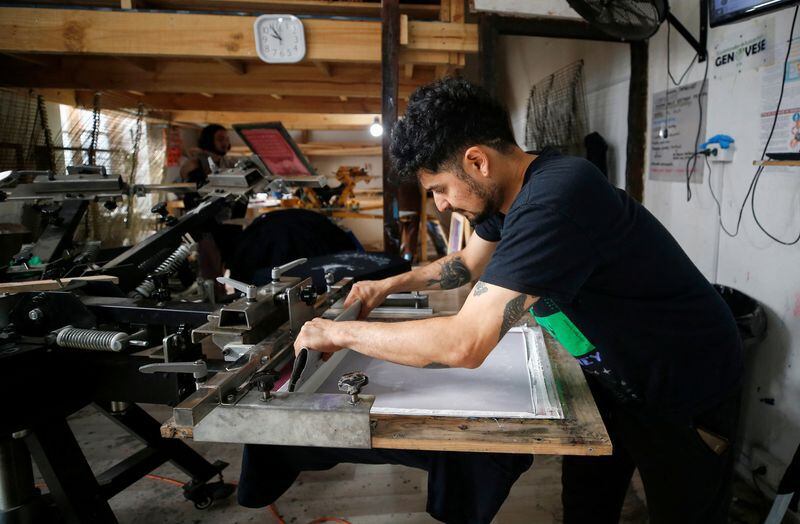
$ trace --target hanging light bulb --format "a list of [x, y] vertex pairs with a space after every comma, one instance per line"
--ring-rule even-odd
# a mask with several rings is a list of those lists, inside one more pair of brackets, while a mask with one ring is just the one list
[[373, 122], [369, 128], [370, 135], [374, 137], [378, 137], [382, 136], [383, 132], [383, 127], [380, 122], [378, 118], [379, 117], [375, 117]]

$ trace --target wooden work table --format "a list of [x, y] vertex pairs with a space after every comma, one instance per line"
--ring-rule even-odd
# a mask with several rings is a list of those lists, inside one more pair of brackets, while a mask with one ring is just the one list
[[[611, 442], [579, 365], [552, 337], [545, 333], [544, 336], [564, 414], [564, 419], [472, 418], [396, 415], [372, 415], [372, 448], [545, 454], [550, 455], [610, 455], [612, 450]], [[430, 293], [430, 304], [438, 314], [452, 314], [458, 310], [468, 294], [470, 287], [466, 286], [455, 290]], [[191, 428], [177, 427], [171, 419], [162, 426], [162, 436], [176, 438], [191, 438]]]

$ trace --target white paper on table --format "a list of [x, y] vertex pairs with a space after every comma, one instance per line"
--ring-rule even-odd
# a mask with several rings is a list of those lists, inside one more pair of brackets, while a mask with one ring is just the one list
[[354, 371], [362, 371], [369, 377], [369, 384], [362, 389], [362, 393], [376, 396], [371, 413], [417, 415], [506, 418], [564, 418], [541, 328], [524, 326], [511, 329], [478, 369], [420, 369], [378, 360], [347, 350], [338, 351], [298, 388], [300, 392], [339, 393], [337, 382], [341, 375]]

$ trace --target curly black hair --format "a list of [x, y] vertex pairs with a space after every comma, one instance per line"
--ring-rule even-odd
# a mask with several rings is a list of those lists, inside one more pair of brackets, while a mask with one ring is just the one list
[[202, 129], [198, 140], [198, 147], [204, 151], [213, 152], [220, 154], [224, 154], [226, 152], [220, 152], [216, 150], [214, 138], [215, 134], [219, 131], [226, 131], [225, 127], [218, 124], [209, 124]]
[[487, 91], [463, 79], [448, 77], [417, 89], [410, 98], [405, 115], [397, 121], [392, 130], [390, 152], [395, 170], [400, 179], [414, 179], [421, 170], [438, 172], [459, 158], [467, 148], [476, 145], [485, 145], [501, 151], [507, 151], [516, 144], [511, 127], [508, 111], [502, 103], [491, 97]]

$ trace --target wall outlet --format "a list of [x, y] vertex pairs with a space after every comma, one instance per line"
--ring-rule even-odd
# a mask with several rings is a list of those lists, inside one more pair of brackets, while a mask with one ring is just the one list
[[712, 144], [708, 146], [711, 151], [711, 155], [709, 157], [710, 162], [718, 162], [729, 163], [733, 161], [735, 146], [736, 145], [732, 144], [726, 149], [721, 148], [718, 144]]

